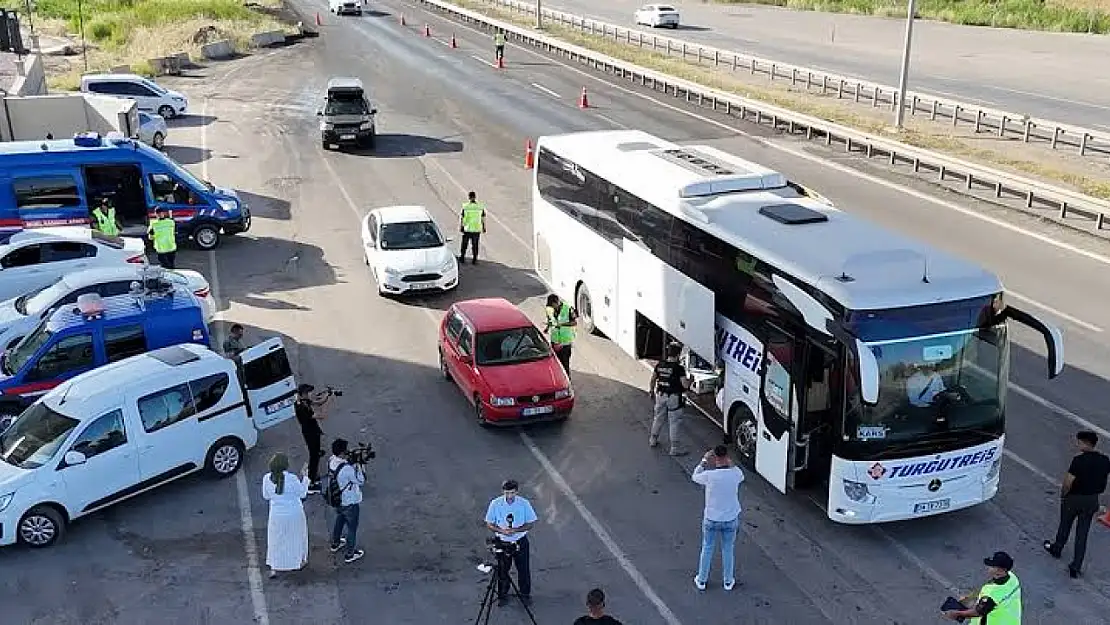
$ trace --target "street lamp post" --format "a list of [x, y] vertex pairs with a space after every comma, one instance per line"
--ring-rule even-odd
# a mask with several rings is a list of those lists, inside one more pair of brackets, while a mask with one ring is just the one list
[[913, 26], [915, 20], [916, 0], [908, 0], [908, 9], [903, 53], [900, 72], [894, 123], [895, 127], [901, 129], [903, 125], [911, 50]]
[[542, 0], [536, 0], [535, 8], [536, 16], [536, 30], [542, 29]]
[[82, 48], [82, 55], [84, 68], [84, 72], [87, 73], [88, 71], [87, 45], [85, 35], [83, 20], [83, 4], [82, 0], [78, 0], [78, 10], [79, 30], [81, 38]]

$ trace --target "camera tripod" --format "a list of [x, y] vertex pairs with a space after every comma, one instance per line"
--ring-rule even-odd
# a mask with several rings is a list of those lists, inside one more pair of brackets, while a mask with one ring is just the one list
[[[477, 616], [473, 625], [488, 625], [491, 616], [494, 599], [497, 594], [499, 578], [505, 564], [503, 560], [508, 559], [506, 554], [495, 554], [493, 569]], [[511, 576], [507, 576], [511, 590], [511, 594], [516, 597], [523, 607], [528, 615], [532, 625], [538, 625], [534, 615], [527, 603], [523, 599], [516, 583]]]

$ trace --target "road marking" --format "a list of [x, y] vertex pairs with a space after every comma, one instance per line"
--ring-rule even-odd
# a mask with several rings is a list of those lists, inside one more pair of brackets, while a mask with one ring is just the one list
[[1075, 413], [1015, 384], [1010, 384], [1009, 388], [1029, 400], [1072, 421], [1084, 429], [1095, 432], [1103, 439], [1110, 439], [1110, 432], [1103, 428], [1081, 417]]
[[620, 123], [612, 119], [607, 116], [600, 113], [595, 112], [594, 115], [608, 122], [616, 127], [623, 129], [629, 129], [630, 127]]
[[1056, 484], [1059, 480], [1051, 476], [1034, 465], [1030, 462], [1022, 458], [1008, 448], [1004, 447], [1003, 452], [1004, 456], [1008, 458], [1050, 484]]
[[[530, 252], [531, 248], [529, 243], [515, 233], [515, 231], [502, 221], [491, 211], [487, 208], [486, 213], [490, 218], [495, 223], [505, 230], [509, 235]], [[457, 188], [462, 192], [469, 191], [441, 165], [433, 159], [424, 160], [420, 159], [424, 162], [432, 166], [445, 175], [446, 178]], [[452, 206], [446, 207], [454, 213], [457, 213]]]
[[472, 54], [470, 57], [492, 68], [496, 68], [496, 64], [492, 63], [481, 57]]
[[1031, 298], [1014, 291], [1006, 289], [1006, 294], [1042, 309], [1076, 325], [1098, 333], [1103, 332], [1103, 328], [1077, 318]]
[[935, 582], [954, 595], [958, 596], [960, 591], [958, 586], [931, 566], [896, 539], [880, 526], [876, 525], [872, 525], [873, 531], [887, 542], [906, 559], [910, 561]]
[[537, 89], [555, 98], [562, 98], [559, 94], [535, 82], [529, 84]]

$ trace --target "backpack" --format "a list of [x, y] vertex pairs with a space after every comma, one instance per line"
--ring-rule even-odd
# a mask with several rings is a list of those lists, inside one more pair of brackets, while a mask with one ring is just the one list
[[345, 489], [339, 485], [338, 475], [340, 471], [349, 463], [342, 463], [334, 470], [329, 470], [328, 477], [328, 482], [324, 493], [324, 497], [327, 504], [334, 508], [342, 507], [342, 494]]

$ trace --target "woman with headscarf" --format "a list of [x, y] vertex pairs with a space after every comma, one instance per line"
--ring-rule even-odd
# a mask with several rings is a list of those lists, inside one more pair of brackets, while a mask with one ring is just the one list
[[306, 476], [297, 476], [288, 471], [289, 462], [286, 454], [276, 453], [269, 463], [270, 472], [263, 478], [263, 498], [270, 502], [267, 530], [267, 555], [266, 562], [270, 569], [269, 577], [276, 577], [278, 573], [302, 569], [307, 562], [308, 546], [307, 522], [302, 502], [308, 491], [309, 483]]

